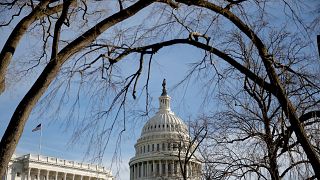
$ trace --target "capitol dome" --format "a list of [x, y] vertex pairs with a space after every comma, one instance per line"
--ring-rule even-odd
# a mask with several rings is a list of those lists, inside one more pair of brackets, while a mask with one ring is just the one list
[[200, 179], [201, 165], [196, 159], [193, 154], [195, 144], [190, 144], [191, 140], [189, 136], [187, 125], [177, 116], [171, 111], [170, 104], [171, 97], [167, 95], [165, 79], [163, 83], [162, 95], [159, 98], [159, 110], [154, 116], [147, 121], [142, 129], [141, 135], [136, 144], [135, 147], [136, 152], [134, 157], [129, 161], [130, 169], [130, 180], [141, 180], [164, 179], [170, 180], [171, 179], [180, 179], [184, 176], [188, 179]]
[[160, 108], [160, 109], [156, 115], [149, 119], [145, 125], [144, 126], [141, 133], [141, 137], [146, 136], [157, 133], [171, 132], [188, 133], [187, 127], [183, 121], [171, 111], [170, 110], [166, 111]]

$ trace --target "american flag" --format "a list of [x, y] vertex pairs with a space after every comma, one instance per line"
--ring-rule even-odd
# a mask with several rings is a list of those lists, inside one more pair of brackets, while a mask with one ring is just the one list
[[41, 130], [41, 123], [35, 127], [32, 131], [33, 132], [40, 130]]

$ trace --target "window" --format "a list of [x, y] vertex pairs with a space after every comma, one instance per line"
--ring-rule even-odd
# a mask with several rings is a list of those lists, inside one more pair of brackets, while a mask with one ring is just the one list
[[172, 150], [171, 149], [171, 145], [172, 144], [168, 143], [168, 151]]
[[162, 151], [165, 151], [165, 143], [163, 143], [162, 146]]
[[16, 173], [17, 177], [20, 177], [21, 173], [20, 175], [20, 172], [18, 172]]
[[145, 153], [145, 146], [143, 146], [143, 153]]
[[152, 151], [154, 151], [154, 144], [152, 144]]
[[168, 165], [168, 173], [172, 173], [172, 169], [170, 168], [172, 168], [172, 164], [170, 162]]
[[156, 168], [156, 172], [159, 172], [160, 166], [159, 162], [158, 164], [157, 162]]
[[162, 174], [165, 174], [166, 168], [166, 164], [163, 163], [162, 166]]
[[173, 143], [173, 149], [175, 152], [178, 148], [178, 147], [177, 143]]
[[177, 173], [177, 164], [178, 163], [174, 162], [174, 173]]
[[149, 153], [150, 149], [150, 148], [149, 143], [147, 149]]
[[161, 145], [157, 144], [157, 151], [160, 151], [160, 146]]

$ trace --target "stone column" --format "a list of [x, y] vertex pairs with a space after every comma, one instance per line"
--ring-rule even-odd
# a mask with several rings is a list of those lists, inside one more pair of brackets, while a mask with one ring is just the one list
[[175, 161], [176, 170], [175, 174], [178, 175], [179, 173], [179, 161]]
[[58, 180], [58, 172], [56, 170], [55, 180]]
[[147, 161], [147, 177], [151, 176], [150, 175], [150, 171], [151, 167], [150, 166], [150, 161]]
[[51, 171], [47, 170], [46, 179], [47, 180], [49, 180], [49, 172]]
[[42, 170], [38, 169], [37, 180], [41, 180], [40, 175], [40, 171]]
[[27, 180], [31, 180], [31, 176], [30, 178], [31, 172], [31, 168], [28, 168], [27, 179]]
[[165, 176], [168, 177], [168, 160], [166, 160], [165, 163]]
[[64, 180], [66, 180], [67, 174], [68, 173], [64, 173]]
[[180, 173], [179, 168], [180, 170], [180, 163], [181, 162], [177, 161], [177, 172], [178, 176]]
[[139, 177], [143, 177], [144, 170], [143, 167], [143, 162], [140, 163], [141, 175], [140, 173], [141, 176]]
[[148, 175], [148, 161], [146, 161], [145, 164], [145, 177], [149, 176]]
[[81, 180], [83, 180], [83, 176], [81, 174], [80, 179]]
[[146, 161], [146, 176], [144, 177], [148, 177], [149, 170], [148, 172], [149, 169], [148, 166], [148, 161]]
[[145, 164], [146, 163], [142, 162], [142, 177], [145, 177]]
[[75, 180], [75, 174], [73, 174], [72, 179], [73, 180]]
[[155, 176], [156, 169], [155, 165], [155, 161], [153, 159], [152, 164], [152, 177]]
[[159, 162], [159, 175], [162, 175], [162, 164], [160, 159]]
[[139, 167], [138, 169], [138, 164], [136, 162], [135, 167], [135, 179], [137, 179], [138, 175]]

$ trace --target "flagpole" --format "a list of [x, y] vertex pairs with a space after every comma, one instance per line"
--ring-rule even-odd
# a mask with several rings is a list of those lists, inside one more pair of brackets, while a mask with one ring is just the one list
[[42, 131], [43, 125], [41, 124], [40, 132], [40, 136], [39, 149], [39, 155], [41, 155], [41, 150], [42, 136]]

